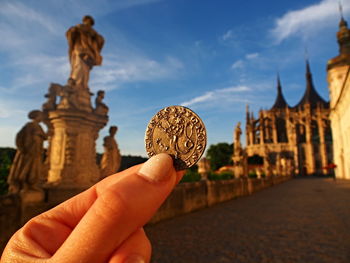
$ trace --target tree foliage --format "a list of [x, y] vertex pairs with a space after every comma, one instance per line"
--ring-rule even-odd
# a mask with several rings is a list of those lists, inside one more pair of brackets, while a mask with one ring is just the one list
[[208, 160], [210, 161], [211, 170], [215, 171], [216, 170], [223, 166], [232, 164], [233, 146], [233, 144], [223, 143], [219, 143], [214, 145], [210, 145], [206, 155]]
[[7, 179], [12, 161], [13, 161], [16, 151], [15, 149], [11, 148], [4, 148], [0, 147], [0, 195], [5, 194], [7, 191], [8, 186], [7, 183]]

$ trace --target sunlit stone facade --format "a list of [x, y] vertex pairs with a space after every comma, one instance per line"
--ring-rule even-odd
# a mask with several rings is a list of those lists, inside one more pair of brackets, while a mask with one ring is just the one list
[[336, 165], [335, 172], [337, 178], [350, 179], [350, 76], [349, 78], [350, 70], [350, 31], [346, 21], [342, 18], [339, 24], [339, 31], [337, 32], [337, 36], [339, 47], [339, 55], [334, 58], [329, 60], [327, 68], [328, 72], [328, 80], [330, 96], [330, 117], [333, 136], [334, 158], [334, 164]]
[[321, 175], [329, 174], [330, 170], [326, 168], [333, 161], [332, 150], [332, 138], [329, 117], [329, 103], [324, 100], [317, 92], [313, 84], [309, 62], [307, 60], [306, 65], [306, 88], [303, 96], [297, 105], [293, 107], [289, 106], [283, 95], [279, 77], [277, 87], [277, 96], [274, 105], [268, 110], [261, 110], [257, 118], [247, 109], [246, 118], [246, 154], [248, 158], [254, 156], [260, 156], [262, 160], [262, 165], [261, 169], [267, 176], [272, 175], [290, 175], [288, 174], [312, 175], [316, 174]]

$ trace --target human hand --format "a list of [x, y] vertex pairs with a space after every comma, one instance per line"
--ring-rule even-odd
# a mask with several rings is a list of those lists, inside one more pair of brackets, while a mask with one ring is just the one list
[[14, 234], [5, 248], [0, 263], [17, 262], [82, 262], [137, 263], [149, 262], [151, 255], [151, 245], [142, 228], [153, 215], [183, 176], [183, 172], [176, 172], [173, 166], [172, 158], [166, 154], [158, 154], [143, 164], [132, 167], [126, 170], [106, 178], [87, 190], [48, 211], [33, 218]]

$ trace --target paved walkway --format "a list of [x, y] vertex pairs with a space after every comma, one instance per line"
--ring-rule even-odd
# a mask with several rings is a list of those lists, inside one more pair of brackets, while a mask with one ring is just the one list
[[334, 181], [330, 179], [310, 179], [295, 179], [262, 191], [250, 196], [219, 204], [213, 207], [182, 216], [145, 227], [153, 246], [153, 262], [162, 263], [174, 262], [179, 263], [203, 263], [207, 262], [216, 263], [312, 263], [350, 263], [350, 181]]

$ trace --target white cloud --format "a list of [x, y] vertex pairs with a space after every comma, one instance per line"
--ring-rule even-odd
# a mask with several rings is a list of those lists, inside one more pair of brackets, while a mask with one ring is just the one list
[[[338, 1], [332, 0], [323, 0], [316, 4], [298, 10], [290, 11], [286, 13], [280, 18], [276, 19], [274, 28], [271, 30], [271, 34], [274, 39], [278, 43], [294, 35], [298, 35], [307, 38], [311, 33], [319, 32], [322, 28], [330, 26], [334, 27], [334, 24], [337, 19], [339, 22], [339, 16]], [[343, 0], [344, 13], [350, 13], [350, 0]]]
[[0, 119], [9, 119], [13, 120], [17, 118], [22, 118], [22, 116], [26, 116], [27, 112], [19, 107], [24, 106], [19, 104], [21, 103], [15, 102], [10, 100], [0, 99]]
[[241, 60], [238, 60], [231, 65], [231, 69], [240, 69], [244, 67], [244, 63], [243, 60], [239, 59]]
[[[70, 67], [68, 61], [66, 41], [64, 35], [66, 28], [67, 21], [74, 20], [77, 15], [81, 16], [82, 9], [75, 8], [79, 3], [87, 13], [96, 9], [99, 14], [158, 2], [163, 0], [122, 0], [118, 1], [100, 0], [92, 0], [85, 4], [85, 1], [78, 0], [73, 2], [66, 0], [48, 3], [39, 0], [32, 4], [22, 1], [4, 1], [0, 3], [0, 30], [3, 39], [0, 43], [0, 53], [4, 54], [0, 59], [1, 64], [16, 73], [8, 80], [0, 79], [0, 89], [6, 86], [10, 90], [16, 91], [21, 88], [34, 89], [46, 87], [52, 82], [64, 83], [69, 76]], [[91, 73], [90, 86], [94, 89], [113, 89], [118, 87], [121, 83], [162, 79], [175, 76], [183, 66], [182, 62], [173, 56], [166, 57], [162, 60], [147, 57], [143, 52], [138, 50], [129, 43], [124, 43], [123, 47], [120, 47], [120, 37], [117, 44], [110, 42], [103, 50], [104, 61], [102, 67], [95, 67]], [[64, 2], [70, 6], [68, 2], [72, 4], [72, 8], [67, 13], [65, 18], [54, 13], [46, 13], [44, 8], [49, 6], [49, 10], [62, 10]], [[108, 57], [104, 52], [115, 54]], [[29, 27], [36, 30], [28, 30]]]
[[17, 23], [20, 22], [30, 23], [34, 22], [47, 29], [51, 33], [55, 34], [59, 34], [61, 26], [55, 22], [48, 16], [33, 9], [25, 5], [15, 1], [10, 2], [2, 2], [0, 5], [0, 14], [8, 19], [12, 22], [16, 21]]
[[233, 31], [231, 30], [229, 30], [221, 37], [223, 41], [224, 40], [225, 41], [233, 38]]
[[238, 92], [251, 91], [251, 88], [250, 88], [246, 86], [234, 86], [230, 87], [217, 90], [219, 91], [217, 92], [226, 93], [233, 93]]
[[188, 101], [181, 103], [181, 105], [186, 107], [191, 106], [195, 104], [196, 104], [209, 101], [213, 99], [215, 93], [211, 91], [210, 92], [206, 92], [206, 93], [200, 96], [194, 98]]
[[0, 139], [0, 143], [1, 147], [15, 147], [15, 136], [19, 129], [19, 127], [13, 126], [2, 126], [4, 125], [0, 126], [0, 135], [1, 133]]
[[246, 55], [246, 59], [250, 60], [255, 59], [259, 57], [259, 53], [251, 53]]
[[182, 62], [176, 58], [172, 57], [168, 57], [163, 61], [158, 61], [139, 55], [121, 55], [120, 56], [112, 55], [106, 56], [103, 67], [94, 69], [93, 76], [90, 83], [90, 87], [94, 90], [102, 89], [105, 90], [111, 90], [117, 88], [124, 83], [127, 83], [141, 81], [153, 81], [168, 78], [172, 78], [178, 75], [177, 73], [183, 68]]
[[216, 106], [224, 104], [227, 102], [247, 102], [247, 99], [242, 97], [243, 94], [251, 91], [251, 88], [250, 88], [246, 86], [234, 86], [226, 88], [213, 90], [214, 91], [209, 91], [199, 96], [182, 103], [180, 105], [188, 107], [199, 104], [203, 104], [216, 105]]
[[69, 68], [68, 58], [64, 56], [51, 56], [40, 54], [35, 55], [29, 55], [25, 57], [19, 59], [13, 62], [13, 66], [21, 70], [24, 73], [13, 79], [13, 85], [15, 88], [19, 88], [33, 85], [42, 84], [48, 85], [51, 82], [64, 81], [68, 79], [70, 67]]
[[[138, 6], [143, 5], [149, 4], [161, 1], [163, 0], [125, 0], [123, 1], [112, 1], [112, 2], [114, 6], [117, 10], [124, 9], [125, 9]], [[108, 3], [111, 4], [111, 2]]]

